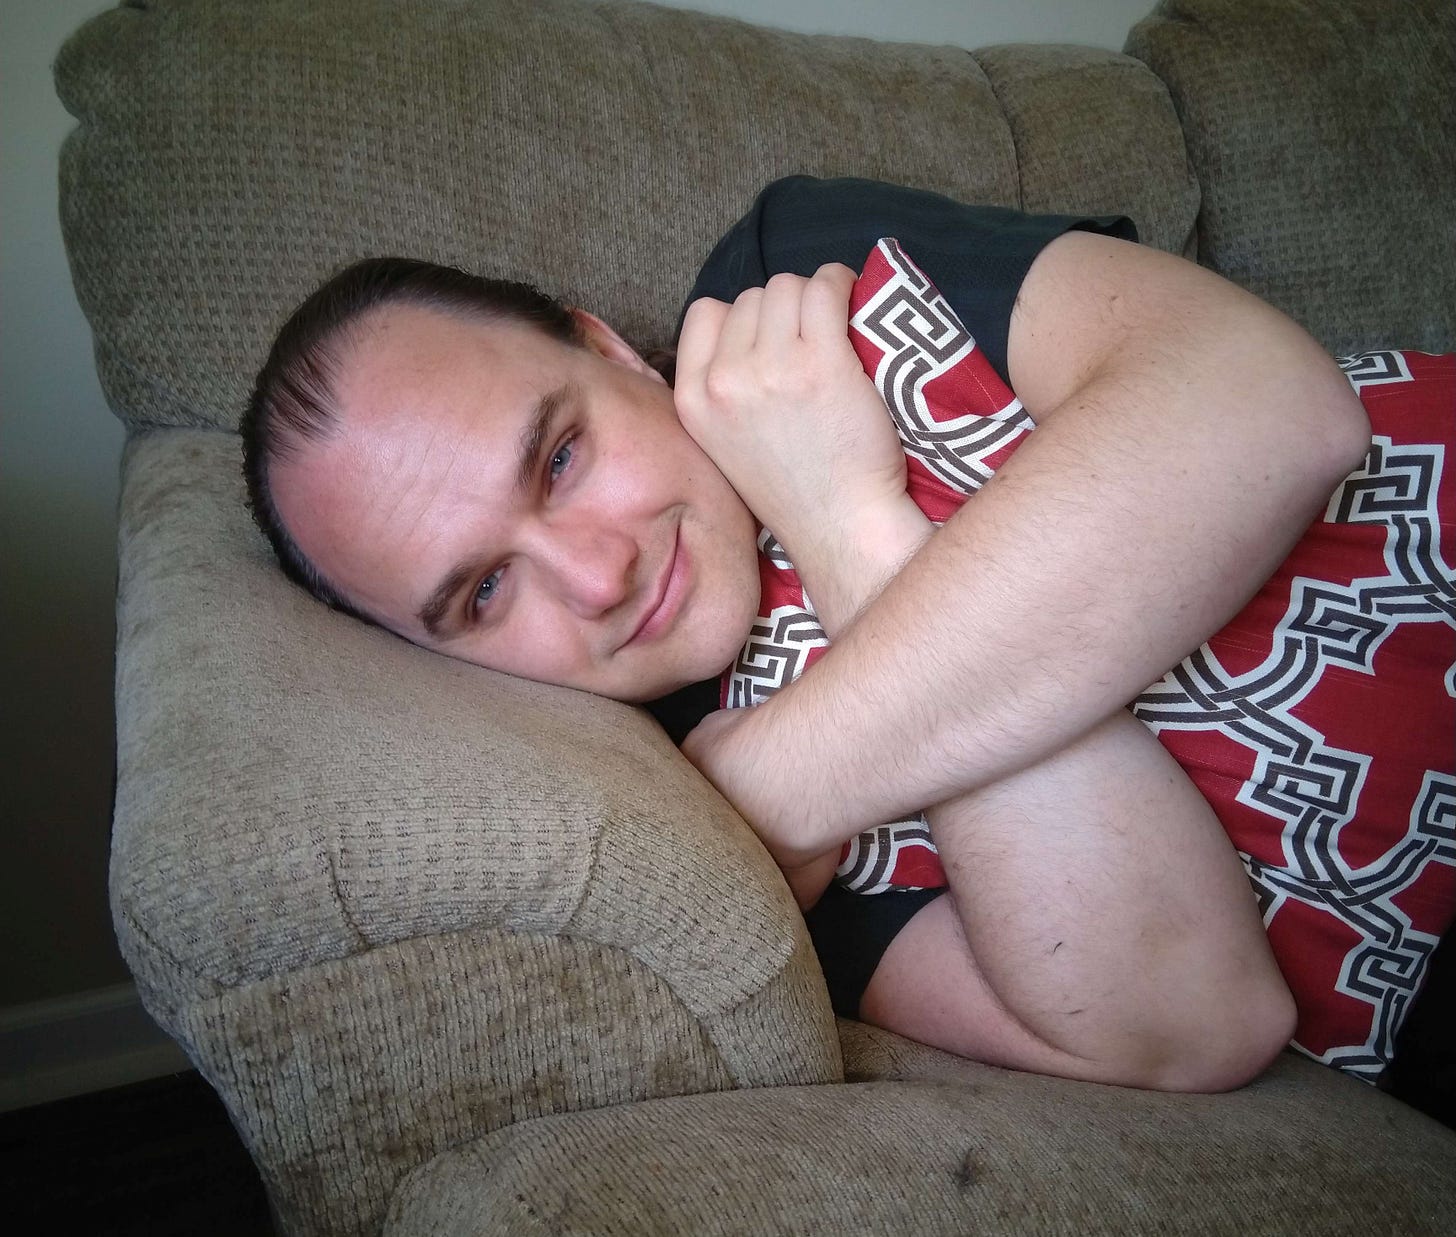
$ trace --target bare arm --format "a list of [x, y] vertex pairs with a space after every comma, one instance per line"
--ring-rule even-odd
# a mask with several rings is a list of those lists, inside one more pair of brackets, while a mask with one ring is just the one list
[[[786, 865], [802, 863], [874, 824], [995, 782], [1065, 748], [1119, 708], [1230, 618], [1280, 561], [1369, 443], [1363, 412], [1333, 363], [1296, 325], [1250, 295], [1180, 259], [1107, 238], [1074, 232], [1049, 245], [1030, 270], [1009, 335], [1011, 378], [1039, 428], [980, 494], [912, 555], [809, 673], [723, 733], [706, 767]], [[787, 506], [776, 529], [813, 590], [815, 538], [796, 535]], [[683, 416], [691, 431], [714, 424], [709, 382], [695, 396], [687, 331], [688, 402], [701, 396], [710, 406]], [[737, 485], [722, 442], [703, 445]]]
[[1120, 705], [1231, 616], [1276, 564], [1366, 446], [1363, 416], [1336, 370], [1297, 329], [1266, 307], [1183, 263], [1094, 238], [1071, 238], [1046, 252], [1026, 284], [1011, 334], [1013, 378], [1040, 427], [993, 483], [933, 538], [895, 507], [881, 520], [847, 513], [826, 521], [819, 495], [817, 533], [797, 533], [791, 503], [771, 517], [838, 643], [808, 675], [757, 711], [710, 717], [684, 748], [741, 809], [779, 860], [802, 905], [813, 901], [832, 870], [833, 847], [862, 828], [925, 803], [958, 902], [959, 917], [940, 916], [934, 959], [958, 980], [942, 991], [900, 987], [886, 1007], [906, 1032], [986, 1061], [1104, 1081], [1204, 1090], [1237, 1085], [1259, 1070], [1288, 1037], [1294, 1015], [1236, 857], [1208, 807], [1160, 746]]
[[[1244, 869], [1208, 804], [1152, 734], [1125, 710], [1118, 710], [1055, 755], [926, 811], [947, 874], [957, 910], [916, 928], [911, 956], [897, 963], [892, 953], [876, 972], [861, 1018], [982, 1062], [1095, 1081], [1172, 1090], [1221, 1090], [1242, 1085], [1260, 1072], [1293, 1034], [1295, 1007], [1270, 949]], [[800, 906], [811, 907], [832, 877], [837, 847], [812, 861], [783, 867]], [[751, 710], [717, 714], [707, 727], [742, 724]]]

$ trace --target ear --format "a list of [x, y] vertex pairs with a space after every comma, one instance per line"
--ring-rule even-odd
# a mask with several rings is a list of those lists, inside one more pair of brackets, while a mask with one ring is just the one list
[[663, 376], [646, 363], [633, 347], [624, 340], [602, 319], [579, 307], [571, 307], [570, 311], [582, 334], [586, 347], [607, 359], [665, 384]]

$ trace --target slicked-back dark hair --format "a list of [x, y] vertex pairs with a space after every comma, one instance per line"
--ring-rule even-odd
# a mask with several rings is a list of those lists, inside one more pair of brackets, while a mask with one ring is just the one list
[[252, 516], [273, 548], [286, 575], [328, 605], [369, 622], [375, 621], [356, 607], [304, 556], [279, 516], [270, 488], [270, 468], [305, 444], [327, 439], [340, 425], [335, 391], [340, 363], [350, 343], [351, 333], [368, 313], [388, 305], [414, 305], [454, 315], [529, 325], [566, 344], [580, 346], [584, 341], [577, 319], [565, 305], [528, 284], [487, 278], [454, 268], [396, 256], [361, 260], [338, 272], [308, 297], [284, 323], [257, 378], [240, 426], [243, 446], [243, 469]]

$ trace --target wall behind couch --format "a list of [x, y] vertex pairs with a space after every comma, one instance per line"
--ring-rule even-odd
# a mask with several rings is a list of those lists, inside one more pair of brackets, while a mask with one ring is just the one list
[[[57, 152], [72, 123], [55, 97], [49, 68], [66, 33], [110, 4], [105, 0], [0, 0], [0, 117], [0, 443], [0, 684], [0, 763], [0, 1008], [9, 1009], [121, 983], [127, 978], [112, 940], [104, 890], [113, 766], [111, 696], [116, 478], [122, 433], [103, 401], [93, 369], [90, 336], [71, 289], [56, 213]], [[794, 29], [969, 46], [1011, 41], [1062, 41], [1117, 48], [1151, 0], [844, 0], [680, 0], [677, 5]]]
[[892, 3], [885, 0], [663, 0], [675, 7], [737, 17], [758, 24], [812, 33], [850, 34], [887, 40], [943, 43], [973, 48], [1006, 42], [1063, 42], [1120, 49], [1131, 26], [1153, 8], [1153, 0], [896, 0]]
[[56, 203], [57, 149], [71, 122], [54, 95], [49, 66], [65, 34], [108, 4], [103, 0], [0, 0], [0, 117], [0, 426], [0, 762], [0, 1003], [9, 1005], [123, 981], [127, 976], [111, 942], [104, 892], [107, 832], [113, 772], [111, 704], [116, 476], [122, 430], [103, 402], [91, 360], [91, 336], [73, 295], [60, 240]]

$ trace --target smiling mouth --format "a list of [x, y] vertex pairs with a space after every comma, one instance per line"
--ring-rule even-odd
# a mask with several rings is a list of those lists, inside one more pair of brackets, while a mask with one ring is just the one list
[[675, 531], [673, 547], [653, 594], [653, 600], [632, 634], [622, 647], [627, 647], [650, 641], [660, 634], [671, 624], [680, 608], [686, 589], [688, 574], [687, 555], [681, 541], [681, 526]]

